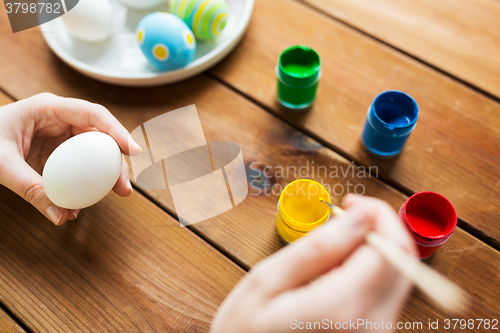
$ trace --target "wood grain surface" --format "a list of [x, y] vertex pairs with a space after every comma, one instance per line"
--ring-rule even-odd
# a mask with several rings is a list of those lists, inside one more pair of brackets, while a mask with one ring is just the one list
[[[304, 135], [230, 89], [203, 75], [181, 83], [163, 87], [144, 89], [122, 88], [99, 83], [84, 77], [65, 66], [48, 49], [39, 35], [32, 33], [16, 36], [17, 43], [6, 41], [10, 47], [1, 56], [6, 63], [22, 62], [27, 65], [0, 73], [0, 86], [15, 98], [23, 98], [42, 91], [49, 91], [66, 96], [80, 97], [104, 104], [131, 130], [145, 121], [163, 113], [193, 103], [197, 106], [207, 141], [230, 141], [240, 145], [247, 165], [251, 194], [244, 202], [231, 211], [205, 222], [194, 225], [192, 229], [245, 268], [250, 267], [282, 247], [275, 229], [277, 195], [266, 195], [266, 191], [287, 184], [295, 176], [277, 177], [276, 172], [279, 166], [294, 166], [297, 171], [302, 166], [320, 165], [347, 169], [353, 164], [311, 138]], [[469, 312], [462, 315], [466, 318], [492, 317], [499, 312], [498, 295], [500, 256], [498, 252], [458, 228], [453, 236], [431, 261], [431, 265], [474, 294], [474, 301]], [[323, 179], [333, 188], [337, 183], [347, 187], [347, 182], [364, 185], [366, 195], [373, 195], [386, 200], [397, 210], [407, 197], [378, 180], [367, 176], [361, 176], [356, 172], [354, 177], [348, 170], [348, 175]], [[443, 319], [449, 315], [429, 305], [422, 295], [415, 292], [401, 316], [404, 320], [417, 320], [426, 321], [430, 318]], [[172, 199], [167, 191], [146, 191], [149, 197], [169, 211], [173, 211]], [[24, 52], [23, 47], [15, 43], [30, 44], [36, 52], [36, 56]], [[322, 176], [308, 174], [311, 178], [319, 180]], [[333, 198], [337, 204], [340, 200], [340, 195]]]
[[[243, 272], [201, 242], [186, 229], [178, 228], [173, 220], [138, 194], [128, 200], [111, 195], [98, 205], [82, 212], [78, 220], [60, 228], [53, 227], [28, 205], [3, 189], [0, 213], [0, 237], [6, 237], [6, 241], [0, 241], [1, 266], [0, 287], [1, 302], [13, 309], [13, 313], [36, 330], [42, 324], [62, 330], [77, 326], [86, 331], [97, 326], [101, 328], [173, 331], [187, 324], [194, 331], [205, 331], [216, 306], [241, 276]], [[397, 210], [407, 197], [383, 182], [357, 171], [348, 160], [297, 130], [212, 78], [202, 75], [188, 81], [164, 87], [145, 89], [121, 88], [95, 82], [71, 70], [51, 53], [38, 32], [34, 30], [13, 36], [9, 34], [0, 35], [0, 45], [6, 46], [0, 54], [0, 62], [5, 64], [0, 73], [0, 88], [18, 100], [43, 91], [104, 103], [130, 131], [148, 120], [167, 111], [191, 104], [197, 105], [207, 141], [230, 141], [240, 145], [246, 162], [251, 192], [248, 198], [233, 210], [205, 222], [193, 225], [192, 229], [244, 268], [249, 268], [282, 247], [275, 229], [277, 191], [297, 175], [293, 172], [278, 178], [278, 167], [308, 167], [310, 178], [324, 181], [333, 189], [336, 184], [344, 186], [362, 184], [366, 194], [385, 199]], [[428, 263], [472, 293], [474, 302], [462, 318], [491, 318], [499, 314], [500, 253], [457, 227], [453, 236]], [[248, 63], [255, 71], [247, 78], [255, 85], [250, 89], [235, 83], [233, 87], [245, 91], [256, 91], [265, 96], [275, 91], [269, 85], [266, 56], [274, 62], [276, 47], [266, 42], [257, 50], [262, 68], [252, 61]], [[415, 291], [401, 314], [400, 320], [421, 321], [449, 318], [449, 314], [430, 306], [424, 296]], [[227, 61], [241, 68], [241, 59], [247, 59], [239, 50], [248, 50], [257, 33], [265, 2], [258, 2], [250, 31], [240, 46]], [[175, 212], [169, 191], [145, 191], [149, 198], [170, 212]], [[312, 165], [334, 167], [348, 173], [335, 177], [311, 174]], [[288, 15], [296, 13], [298, 8], [310, 19], [314, 14], [292, 3], [284, 14], [294, 24]], [[353, 34], [354, 41], [371, 45], [375, 54], [388, 51]], [[295, 117], [294, 124], [307, 123], [316, 112]], [[213, 72], [231, 74], [231, 68], [223, 64]], [[432, 180], [440, 182], [444, 172], [432, 175]], [[426, 68], [413, 64], [415, 70], [430, 73]], [[314, 16], [321, 25], [327, 26], [327, 20]], [[269, 38], [275, 38], [277, 31], [270, 29]], [[458, 91], [468, 91], [449, 81]], [[182, 252], [186, 245], [196, 251]], [[334, 196], [334, 202], [339, 203], [342, 195]], [[152, 274], [141, 275], [141, 269]], [[263, 102], [270, 109], [273, 103]], [[0, 24], [5, 25], [5, 19], [0, 18]], [[321, 130], [330, 124], [319, 125]], [[25, 52], [28, 44], [31, 52]]]
[[336, 0], [302, 0], [333, 17], [349, 24], [387, 43], [491, 94], [500, 97], [500, 81], [497, 76], [500, 65], [500, 30], [500, 2], [493, 0], [452, 0], [436, 1], [428, 0], [410, 1], [388, 0], [362, 1]]
[[37, 211], [19, 197], [2, 187], [0, 191], [0, 301], [34, 332], [119, 332], [126, 331], [149, 332], [208, 332], [210, 322], [218, 306], [242, 275], [243, 271], [188, 230], [180, 227], [176, 221], [138, 193], [123, 199], [112, 193], [100, 203], [82, 212], [76, 222], [69, 222], [61, 227], [55, 227]]
[[[180, 227], [179, 223], [140, 194], [135, 192], [129, 199], [112, 194], [98, 204], [81, 212], [77, 221], [69, 221], [61, 227], [56, 227], [30, 205], [4, 187], [0, 186], [0, 302], [6, 307], [33, 332], [208, 332], [211, 320], [220, 303], [243, 275], [244, 271], [187, 229]], [[25, 332], [7, 314], [0, 309], [0, 333]], [[4, 94], [0, 93], [0, 106], [13, 101]]]
[[[280, 0], [271, 1], [257, 0], [250, 27], [246, 36], [237, 49], [224, 61], [209, 72], [218, 79], [259, 103], [267, 109], [361, 165], [378, 165], [380, 177], [407, 194], [428, 190], [437, 192], [448, 198], [454, 205], [465, 226], [500, 249], [500, 225], [497, 220], [500, 196], [500, 104], [430, 68], [311, 9], [306, 5], [294, 1]], [[415, 98], [420, 108], [420, 118], [400, 157], [389, 160], [381, 160], [370, 157], [361, 147], [360, 140], [368, 106], [378, 93], [391, 89], [403, 90]], [[319, 85], [317, 101], [312, 110], [303, 114], [293, 114], [280, 109], [275, 99], [276, 81], [274, 69], [281, 51], [292, 44], [306, 44], [316, 49], [322, 57], [323, 75]]]
[[5, 333], [26, 333], [26, 331], [21, 328], [9, 315], [2, 310], [0, 308], [0, 332]]
[[13, 102], [13, 100], [11, 98], [1, 91], [0, 92], [0, 106], [2, 106]]

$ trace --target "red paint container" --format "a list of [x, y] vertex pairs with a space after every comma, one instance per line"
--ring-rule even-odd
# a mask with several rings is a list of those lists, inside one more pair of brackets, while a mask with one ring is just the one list
[[424, 259], [429, 257], [443, 244], [449, 239], [457, 224], [457, 214], [452, 204], [444, 197], [436, 192], [418, 192], [412, 196], [404, 203], [399, 212], [399, 216], [406, 228], [417, 245], [420, 255], [420, 259]]

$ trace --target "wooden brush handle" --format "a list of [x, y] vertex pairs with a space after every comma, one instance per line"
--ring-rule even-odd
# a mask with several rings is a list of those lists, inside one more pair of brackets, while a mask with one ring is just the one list
[[375, 232], [371, 232], [366, 235], [366, 242], [379, 251], [392, 266], [399, 270], [403, 274], [413, 281], [417, 286], [435, 302], [448, 311], [456, 312], [462, 309], [466, 302], [466, 294], [460, 287], [453, 282], [402, 249], [381, 235]]
[[[446, 310], [454, 312], [462, 310], [467, 302], [468, 295], [457, 285], [436, 271], [405, 251], [383, 236], [375, 232], [369, 232], [366, 236], [366, 242], [380, 253], [390, 263], [403, 274], [410, 279], [426, 294], [436, 303]], [[333, 205], [329, 205], [332, 211], [335, 216], [345, 214], [345, 211], [339, 207]]]
[[342, 208], [335, 206], [331, 205], [333, 206], [330, 206], [332, 213], [333, 211], [334, 216], [339, 216], [343, 214], [345, 214], [345, 212]]

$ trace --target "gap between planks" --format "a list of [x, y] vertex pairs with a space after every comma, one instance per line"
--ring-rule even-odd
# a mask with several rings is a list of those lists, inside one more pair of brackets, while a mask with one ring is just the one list
[[[316, 14], [334, 21], [358, 33], [363, 36], [378, 42], [379, 43], [398, 53], [402, 54], [415, 61], [451, 79], [488, 98], [500, 104], [500, 98], [489, 92], [471, 83], [437, 67], [424, 60], [405, 51], [389, 43], [378, 37], [374, 36], [352, 24], [325, 11], [310, 3], [305, 2], [301, 0], [287, 0], [296, 3], [305, 7]], [[500, 242], [497, 242], [497, 246], [500, 246]]]
[[2, 311], [11, 319], [24, 331], [27, 333], [33, 333], [33, 331], [32, 331], [16, 316], [1, 302], [0, 303], [0, 311]]
[[[296, 130], [312, 138], [321, 144], [347, 160], [355, 166], [363, 166], [370, 175], [371, 173], [367, 165], [365, 165], [340, 148], [332, 145], [314, 133], [298, 127], [273, 111], [261, 102], [211, 73], [207, 72], [207, 76], [216, 81], [228, 89], [242, 96], [262, 109], [272, 116], [284, 122]], [[488, 245], [500, 253], [500, 241], [497, 240], [487, 235], [464, 220], [458, 218], [458, 226], [473, 237]], [[416, 193], [402, 185], [383, 176], [379, 175], [374, 177], [376, 178], [392, 188], [408, 197]]]
[[[333, 151], [357, 165], [363, 165], [354, 161], [346, 154], [339, 149], [335, 149], [313, 134], [298, 128], [280, 117], [264, 105], [253, 98], [220, 80], [211, 74], [206, 75], [228, 89], [233, 91], [267, 112], [277, 119], [283, 121], [296, 130], [301, 133], [304, 133], [321, 143], [324, 146]], [[243, 264], [240, 260], [229, 254], [222, 248], [205, 237], [201, 231], [198, 231], [194, 228], [188, 227], [189, 230], [207, 244], [223, 255], [229, 260], [247, 272], [250, 266]], [[178, 220], [173, 211], [163, 206], [156, 200], [142, 190], [135, 186], [133, 187], [136, 190], [167, 214]], [[395, 186], [389, 182], [379, 177], [379, 179], [407, 196], [410, 191], [407, 189], [403, 189], [399, 186]], [[13, 315], [10, 311], [6, 311], [12, 319], [28, 332], [31, 333], [21, 321]], [[464, 228], [460, 225], [459, 225], [462, 229], [484, 243], [490, 245], [487, 241], [485, 241], [470, 231], [470, 228]], [[2, 88], [0, 88], [0, 93], [2, 93], [12, 101], [18, 100], [12, 96]], [[499, 249], [491, 245], [494, 249], [498, 250]], [[460, 220], [460, 223], [468, 224]], [[4, 307], [1, 303], [0, 308]]]
[[[251, 96], [245, 93], [209, 72], [206, 72], [205, 75], [230, 90], [245, 98], [265, 111], [272, 116], [284, 122], [299, 132], [303, 133], [314, 139], [326, 147], [348, 160], [356, 166], [364, 166], [364, 164], [353, 158], [339, 147], [335, 147], [313, 133], [302, 129], [289, 122], [285, 119], [273, 112], [268, 107]], [[500, 252], [500, 242], [485, 234], [481, 231], [474, 227], [469, 223], [459, 218], [458, 226], [475, 238]], [[190, 230], [234, 263], [246, 271], [250, 269], [249, 267], [216, 244], [212, 242], [201, 233], [194, 228], [189, 227]], [[393, 188], [407, 196], [412, 196], [414, 192], [392, 180], [379, 175], [378, 179]], [[175, 213], [166, 209], [156, 200], [151, 196], [136, 187], [133, 187], [157, 206], [178, 221]], [[17, 101], [17, 99], [7, 92], [4, 88], [0, 87], [0, 93], [2, 93], [13, 101]], [[306, 4], [307, 8], [315, 8], [310, 6]], [[292, 1], [303, 3], [297, 0], [289, 0]], [[321, 12], [320, 12], [321, 15], [327, 15]]]
[[[335, 147], [313, 133], [302, 129], [289, 122], [284, 118], [273, 112], [268, 107], [251, 96], [245, 93], [207, 71], [205, 75], [230, 90], [245, 98], [265, 111], [272, 116], [287, 124], [299, 132], [303, 133], [314, 139], [324, 146], [348, 160], [356, 166], [364, 166], [364, 164], [353, 158], [339, 147]], [[469, 223], [459, 218], [458, 221], [458, 226], [472, 236], [482, 242], [488, 245], [498, 251], [500, 251], [500, 242], [492, 238], [476, 228]], [[220, 246], [211, 241], [201, 232], [192, 227], [187, 228], [227, 258], [244, 270], [249, 271], [250, 267], [226, 251]], [[407, 196], [412, 196], [414, 192], [392, 180], [379, 175], [377, 178], [394, 189]], [[140, 193], [169, 215], [178, 220], [175, 213], [165, 208], [153, 197], [140, 189], [136, 186], [133, 187], [140, 192]], [[4, 88], [0, 87], [0, 93], [2, 93], [13, 101], [17, 101], [17, 99], [7, 92]], [[290, 0], [292, 1], [301, 2], [297, 0]]]
[[[378, 38], [372, 36], [360, 29], [329, 14], [322, 11], [314, 5], [297, 0], [291, 0], [300, 3], [314, 11], [319, 13], [352, 29], [400, 53], [405, 55], [466, 86], [475, 91], [480, 93], [493, 100], [500, 102], [499, 98], [475, 86], [416, 57], [389, 44]], [[246, 94], [209, 73], [206, 73], [209, 77], [218, 82], [227, 88], [237, 93], [278, 119], [283, 121], [296, 130], [311, 137], [333, 151], [357, 165], [363, 165], [355, 161], [346, 153], [339, 148], [330, 145], [313, 134], [303, 130], [295, 126], [279, 116], [264, 105], [250, 96]], [[500, 250], [500, 242], [491, 238], [464, 221], [459, 220], [459, 227], [479, 240], [489, 245], [497, 250]], [[192, 232], [234, 263], [246, 271], [248, 271], [249, 267], [227, 253], [216, 244], [211, 242], [199, 232], [192, 228], [188, 227]], [[162, 210], [175, 219], [178, 220], [173, 212], [165, 208], [149, 195], [134, 185], [134, 189], [140, 193]], [[382, 181], [402, 193], [408, 196], [414, 193], [408, 189], [391, 181], [389, 181], [383, 177], [377, 177]], [[0, 309], [3, 309], [19, 325], [27, 332], [31, 332], [28, 328], [11, 313], [4, 305], [0, 303]], [[16, 102], [16, 99], [0, 87], [0, 91], [12, 100]]]
[[[223, 249], [200, 232], [190, 226], [185, 227], [208, 246], [212, 248], [233, 263], [246, 272], [250, 271], [250, 267]], [[162, 211], [180, 223], [175, 213], [166, 207], [162, 206], [156, 199], [134, 184], [131, 184], [135, 190], [151, 202]], [[0, 311], [4, 311], [9, 317], [27, 333], [35, 333], [29, 329], [26, 324], [15, 315], [0, 301]], [[1, 99], [7, 100], [12, 103], [19, 101], [0, 86], [0, 97], [4, 97]], [[2, 102], [0, 106], [4, 105]]]
[[[234, 263], [246, 272], [250, 271], [250, 266], [244, 263], [240, 260], [231, 254], [216, 243], [212, 241], [207, 237], [200, 231], [190, 225], [182, 228], [187, 228], [197, 236], [212, 247]], [[133, 188], [153, 203], [160, 209], [169, 215], [174, 219], [180, 224], [176, 213], [167, 207], [163, 205], [156, 199], [151, 195], [139, 187], [134, 183], [132, 183]]]

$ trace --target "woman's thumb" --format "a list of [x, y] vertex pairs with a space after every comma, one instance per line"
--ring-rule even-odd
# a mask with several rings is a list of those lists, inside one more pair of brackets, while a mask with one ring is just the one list
[[42, 176], [29, 166], [23, 158], [15, 153], [7, 158], [3, 158], [0, 162], [0, 183], [14, 192], [31, 204], [56, 225], [61, 225], [68, 219], [68, 210], [59, 208], [50, 201], [43, 188]]

